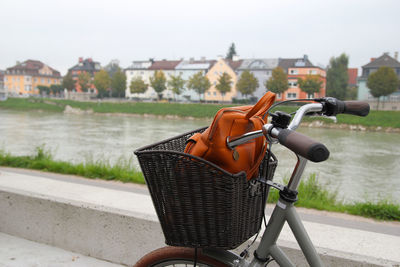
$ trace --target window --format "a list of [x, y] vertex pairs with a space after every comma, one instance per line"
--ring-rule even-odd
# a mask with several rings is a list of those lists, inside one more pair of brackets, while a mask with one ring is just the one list
[[318, 74], [317, 73], [317, 71], [315, 70], [309, 70], [309, 74], [314, 75]]
[[307, 98], [310, 99], [314, 98], [314, 94], [313, 93], [311, 94], [307, 94]]
[[214, 81], [213, 83], [214, 87], [216, 85], [216, 81]]
[[282, 94], [280, 93], [278, 93], [277, 96], [278, 99], [281, 99], [282, 98]]
[[42, 77], [41, 79], [41, 83], [43, 84], [44, 83], [44, 79]]
[[209, 92], [207, 92], [207, 95], [210, 96], [212, 94]]
[[37, 82], [37, 78], [34, 78], [34, 82]]
[[216, 92], [214, 90], [213, 95], [216, 96]]
[[296, 88], [297, 86], [297, 81], [289, 81], [288, 84], [290, 88]]
[[290, 74], [297, 75], [298, 74], [298, 70], [296, 69], [291, 69], [290, 72]]
[[297, 93], [287, 93], [287, 99], [296, 99], [297, 97]]

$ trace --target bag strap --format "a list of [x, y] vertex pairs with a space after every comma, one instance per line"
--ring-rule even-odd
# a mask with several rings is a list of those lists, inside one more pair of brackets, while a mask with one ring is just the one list
[[253, 108], [247, 113], [246, 118], [247, 119], [248, 119], [255, 115], [259, 116], [260, 115], [264, 114], [275, 100], [276, 95], [273, 93], [269, 91], [253, 106]]

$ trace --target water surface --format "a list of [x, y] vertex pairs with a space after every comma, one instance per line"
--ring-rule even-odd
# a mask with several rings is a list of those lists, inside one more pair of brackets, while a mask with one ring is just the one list
[[[53, 152], [55, 159], [69, 161], [77, 163], [87, 160], [98, 160], [115, 162], [121, 157], [127, 159], [132, 157], [137, 166], [137, 162], [133, 155], [133, 151], [138, 148], [210, 124], [210, 120], [171, 119], [139, 116], [128, 116], [82, 115], [30, 112], [32, 113], [0, 110], [0, 148], [15, 155], [22, 155], [33, 154], [37, 146], [44, 145]], [[317, 173], [319, 181], [324, 184], [332, 191], [337, 190], [339, 198], [349, 201], [356, 200], [362, 200], [393, 199], [400, 204], [400, 135], [395, 133], [369, 132], [362, 132], [334, 129], [300, 128], [299, 131], [325, 144], [331, 152], [330, 157], [327, 161], [320, 163], [309, 162], [306, 169], [306, 173]], [[288, 177], [296, 161], [293, 153], [278, 145], [274, 145], [272, 149], [278, 158], [279, 162], [275, 180], [280, 182], [283, 177]]]

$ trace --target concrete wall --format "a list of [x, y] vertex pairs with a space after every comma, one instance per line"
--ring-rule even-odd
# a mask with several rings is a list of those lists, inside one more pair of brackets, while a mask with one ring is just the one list
[[124, 211], [108, 210], [103, 207], [97, 207], [69, 201], [63, 202], [24, 193], [19, 193], [0, 191], [0, 232], [20, 237], [34, 241], [58, 247], [93, 257], [117, 263], [132, 265], [144, 254], [156, 248], [164, 246], [164, 238], [159, 223], [153, 220], [138, 217]]

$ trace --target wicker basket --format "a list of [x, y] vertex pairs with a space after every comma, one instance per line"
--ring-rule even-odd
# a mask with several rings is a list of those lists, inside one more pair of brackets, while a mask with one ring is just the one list
[[[137, 156], [147, 184], [168, 245], [191, 247], [213, 247], [227, 249], [235, 248], [258, 232], [261, 225], [265, 204], [269, 188], [254, 180], [247, 182], [245, 173], [232, 174], [223, 170], [214, 164], [197, 157], [183, 153], [187, 139], [195, 133], [204, 131], [206, 127], [161, 142], [138, 149], [135, 153]], [[259, 174], [268, 179], [272, 179], [277, 163], [276, 158], [272, 155], [268, 165], [266, 158], [261, 165]]]

